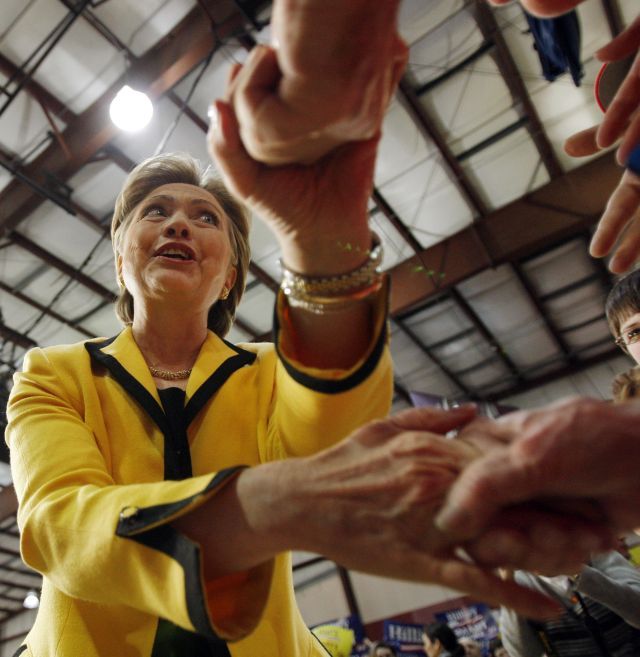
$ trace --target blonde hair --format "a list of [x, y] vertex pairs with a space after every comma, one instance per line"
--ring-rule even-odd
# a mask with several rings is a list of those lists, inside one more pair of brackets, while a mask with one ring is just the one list
[[[233, 322], [235, 312], [243, 294], [250, 261], [250, 248], [249, 244], [250, 216], [245, 206], [235, 199], [209, 167], [203, 168], [200, 162], [188, 154], [171, 153], [152, 157], [142, 162], [131, 171], [116, 201], [111, 227], [111, 235], [116, 263], [135, 208], [155, 189], [166, 184], [183, 183], [197, 186], [211, 193], [217, 200], [230, 220], [230, 239], [234, 264], [237, 270], [235, 283], [226, 299], [220, 299], [209, 309], [207, 327], [222, 338], [227, 333]], [[134, 315], [134, 302], [132, 294], [121, 284], [115, 310], [123, 325], [131, 325]]]

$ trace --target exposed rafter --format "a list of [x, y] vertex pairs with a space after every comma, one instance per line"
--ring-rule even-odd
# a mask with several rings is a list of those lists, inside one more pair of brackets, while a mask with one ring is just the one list
[[[520, 259], [569, 237], [581, 235], [596, 223], [619, 180], [620, 172], [612, 153], [608, 153], [550, 182], [529, 195], [493, 212], [482, 220], [483, 241], [488, 247], [491, 260], [478, 247], [472, 226], [406, 260], [391, 269], [392, 286], [391, 309], [394, 314], [420, 304], [446, 289], [491, 266]], [[442, 280], [425, 275], [425, 269], [439, 270], [441, 262], [445, 263]], [[598, 180], [598, 185], [589, 184], [593, 180]]]
[[547, 136], [537, 111], [532, 102], [520, 73], [492, 12], [486, 0], [475, 0], [473, 7], [476, 20], [485, 40], [493, 42], [496, 48], [491, 53], [509, 89], [515, 104], [528, 119], [527, 127], [530, 135], [551, 178], [559, 177], [563, 172], [562, 167]]
[[[154, 99], [166, 92], [197, 66], [211, 51], [216, 43], [208, 22], [202, 20], [200, 8], [194, 8], [167, 37], [132, 64], [127, 78], [137, 80], [139, 86], [146, 88], [149, 95]], [[63, 138], [73, 156], [70, 160], [55, 141], [25, 169], [33, 180], [42, 183], [47, 175], [53, 176], [60, 181], [66, 181], [97, 154], [114, 137], [116, 129], [106, 118], [109, 104], [123, 83], [120, 79], [93, 104], [69, 123], [63, 133]], [[31, 189], [16, 181], [12, 181], [0, 195], [0, 227], [5, 233], [14, 228], [41, 204], [41, 199]], [[224, 38], [237, 31], [242, 24], [230, 19], [219, 29], [218, 38]]]

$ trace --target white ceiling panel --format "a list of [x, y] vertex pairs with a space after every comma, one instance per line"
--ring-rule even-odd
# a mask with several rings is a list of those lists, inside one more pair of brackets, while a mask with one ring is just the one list
[[532, 282], [539, 295], [544, 295], [552, 292], [570, 283], [584, 278], [594, 273], [593, 264], [586, 250], [586, 243], [579, 239], [568, 242], [524, 263], [523, 268], [527, 276]]
[[[450, 17], [447, 21], [431, 18], [431, 27], [424, 32], [422, 38], [411, 42], [408, 69], [420, 86], [437, 78], [475, 51], [483, 42], [482, 35], [470, 13], [465, 10], [456, 11], [457, 7], [449, 7]], [[427, 3], [423, 3], [425, 13], [432, 9], [426, 10]]]
[[509, 370], [498, 358], [496, 358], [488, 362], [484, 366], [460, 375], [460, 379], [468, 386], [473, 389], [481, 389], [484, 395], [490, 389], [499, 389], [503, 387], [507, 387], [512, 383]]
[[126, 178], [126, 174], [122, 169], [112, 162], [106, 161], [92, 163], [82, 168], [79, 173], [72, 177], [68, 183], [73, 191], [72, 197], [74, 201], [100, 219], [105, 215], [113, 213], [114, 200], [118, 194]]
[[133, 0], [108, 0], [95, 9], [95, 13], [136, 56], [140, 56], [173, 28], [196, 4], [195, 0], [147, 0], [140, 2]]
[[425, 248], [440, 241], [446, 237], [461, 230], [472, 222], [473, 215], [469, 207], [443, 169], [439, 158], [430, 158], [422, 162], [388, 184], [381, 187], [380, 191], [406, 225], [411, 227], [416, 237]]
[[[207, 120], [209, 108], [220, 92], [225, 89], [228, 75], [233, 63], [244, 63], [248, 55], [247, 50], [233, 42], [226, 43], [216, 53], [206, 69], [192, 94], [189, 105], [202, 119]], [[174, 89], [176, 93], [181, 99], [185, 99], [191, 90], [205, 63], [203, 63], [181, 81]]]
[[27, 328], [35, 319], [39, 315], [39, 311], [30, 305], [3, 291], [0, 291], [0, 302], [2, 310], [2, 318], [4, 323], [10, 328], [21, 332]]
[[[2, 137], [2, 150], [10, 156], [15, 154], [23, 158], [32, 156], [32, 151], [44, 140], [48, 145], [49, 141], [47, 134], [50, 128], [45, 115], [40, 105], [32, 98], [24, 94], [18, 94], [0, 117], [0, 133]], [[60, 129], [64, 129], [64, 123], [58, 119], [54, 119]], [[0, 95], [0, 108], [5, 104], [6, 97]], [[3, 84], [7, 79], [3, 78]]]
[[376, 163], [375, 184], [379, 187], [391, 182], [399, 176], [415, 167], [435, 153], [435, 149], [431, 141], [426, 141], [416, 124], [398, 101], [394, 99], [386, 115], [382, 130], [382, 137], [379, 147], [379, 156]]
[[67, 263], [78, 267], [101, 237], [93, 226], [88, 225], [51, 202], [46, 202], [41, 205], [26, 220], [20, 224], [20, 233]]
[[[494, 61], [488, 54], [471, 64], [468, 70], [463, 71], [449, 78], [434, 90], [421, 96], [421, 101], [429, 113], [437, 122], [448, 143], [453, 143], [466, 137], [465, 143], [475, 144], [492, 134], [499, 127], [505, 127], [513, 121], [514, 115], [508, 112], [513, 103], [508, 89]], [[495, 121], [496, 117], [501, 117], [501, 123]]]
[[43, 266], [43, 262], [35, 256], [19, 247], [13, 245], [3, 248], [0, 252], [0, 280], [11, 287], [19, 286], [20, 282], [22, 281], [33, 272]]
[[599, 280], [582, 286], [574, 290], [548, 300], [546, 305], [553, 320], [560, 328], [570, 327], [581, 322], [593, 319], [603, 312], [605, 295]]
[[110, 337], [117, 334], [122, 330], [122, 326], [116, 316], [113, 304], [108, 304], [100, 309], [89, 317], [82, 320], [81, 324], [84, 328], [93, 333], [95, 337]]
[[[137, 163], [153, 155], [165, 137], [169, 128], [174, 122], [179, 113], [179, 107], [165, 98], [154, 101], [154, 115], [149, 125], [138, 133], [118, 133], [112, 142], [132, 160]], [[205, 163], [210, 163], [203, 132], [193, 123], [182, 116], [162, 152], [187, 152]]]
[[[475, 182], [490, 208], [499, 208], [541, 186], [549, 181], [549, 177], [544, 166], [541, 164], [540, 155], [527, 130], [523, 128], [467, 159], [464, 163], [464, 168], [469, 178]], [[518, 162], [518, 166], [514, 166], [513, 162]]]
[[435, 31], [440, 24], [447, 22], [451, 15], [459, 12], [467, 3], [463, 0], [430, 0], [426, 2], [422, 0], [403, 0], [400, 6], [399, 21], [399, 30], [404, 39], [410, 44], [423, 37], [426, 33]]
[[72, 344], [88, 339], [83, 334], [67, 326], [50, 319], [45, 319], [32, 331], [31, 335], [40, 346], [46, 346], [62, 344]]

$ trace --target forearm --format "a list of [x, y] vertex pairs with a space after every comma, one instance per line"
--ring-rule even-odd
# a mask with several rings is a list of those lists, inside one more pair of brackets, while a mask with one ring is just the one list
[[292, 537], [296, 523], [293, 488], [300, 460], [291, 459], [262, 465], [244, 470], [219, 493], [191, 512], [174, 521], [173, 526], [201, 546], [205, 577], [208, 581], [236, 572], [248, 570], [269, 560], [279, 553], [296, 547]]

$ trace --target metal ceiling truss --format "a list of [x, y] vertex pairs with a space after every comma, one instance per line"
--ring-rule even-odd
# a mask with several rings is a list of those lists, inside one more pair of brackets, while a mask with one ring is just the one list
[[[417, 239], [378, 190], [374, 190], [373, 199], [376, 205], [416, 254], [415, 270], [424, 269], [436, 247], [441, 251], [455, 245], [447, 260], [463, 261], [471, 249], [485, 251], [478, 266], [457, 275], [454, 281], [448, 275], [444, 284], [432, 281], [432, 292], [415, 297], [410, 305], [423, 302], [429, 295], [447, 289], [516, 380], [522, 383], [522, 374], [460, 293], [450, 285], [502, 260], [491, 245], [491, 234], [484, 225], [492, 215], [459, 162], [472, 153], [453, 154], [419, 98], [474, 61], [488, 53], [493, 55], [522, 114], [521, 120], [472, 148], [474, 153], [519, 128], [527, 126], [552, 178], [559, 176], [562, 172], [524, 85], [493, 16], [483, 0], [476, 0], [473, 11], [485, 41], [473, 54], [434, 80], [416, 89], [406, 75], [400, 84], [399, 98], [425, 138], [436, 145], [451, 177], [481, 222], [467, 230], [462, 238], [454, 237], [431, 249], [423, 249]], [[38, 206], [43, 196], [52, 201], [50, 186], [42, 186], [42, 178], [35, 173], [44, 170], [61, 182], [73, 175], [83, 164], [103, 152], [121, 167], [129, 171], [134, 163], [109, 143], [113, 130], [97, 121], [98, 109], [105, 107], [121, 83], [117, 83], [90, 108], [78, 117], [27, 75], [22, 78], [22, 88], [32, 94], [45, 107], [67, 124], [60, 137], [73, 155], [72, 161], [61, 162], [61, 142], [53, 142], [35, 162], [19, 168], [12, 162], [14, 176], [23, 176], [22, 184], [12, 183], [0, 196], [0, 224], [15, 243], [86, 286], [103, 299], [94, 309], [77, 320], [64, 322], [82, 333], [91, 333], [78, 324], [115, 298], [113, 293], [11, 229]], [[157, 94], [164, 93], [176, 106], [184, 102], [170, 89], [185, 75], [199, 64], [214, 45], [211, 33], [203, 34], [200, 9], [194, 9], [173, 31], [171, 40], [165, 40], [137, 59], [85, 5], [61, 0], [73, 12], [81, 5], [83, 18], [114, 46], [124, 51], [131, 62], [131, 74], [146, 82]], [[250, 48], [255, 41], [244, 27], [248, 11], [254, 12], [268, 4], [263, 2], [235, 2], [237, 13], [226, 7], [227, 15], [221, 24], [226, 27], [222, 35], [246, 34], [245, 47]], [[544, 311], [543, 302], [524, 284], [521, 270], [517, 275], [559, 346], [564, 341]], [[27, 298], [23, 293], [4, 286], [4, 290], [60, 322], [60, 315]], [[278, 283], [255, 263], [251, 263], [251, 270], [257, 280], [276, 291]], [[64, 209], [80, 215], [90, 223], [105, 230], [102, 222], [74, 204]], [[0, 55], [0, 69], [11, 76], [17, 76], [21, 69]], [[619, 14], [615, 0], [602, 0], [612, 25]], [[184, 108], [186, 116], [204, 132], [208, 124], [189, 108]], [[408, 261], [391, 272], [396, 287], [407, 285], [406, 277], [398, 274], [399, 267], [411, 265]], [[238, 320], [238, 328], [258, 339], [255, 330]], [[81, 134], [85, 145], [78, 152], [77, 145]], [[29, 337], [13, 335], [25, 345]], [[398, 325], [403, 331], [407, 330], [400, 319]], [[567, 344], [561, 351], [568, 357]], [[464, 391], [459, 378], [455, 384]], [[449, 376], [457, 374], [443, 370]]]

